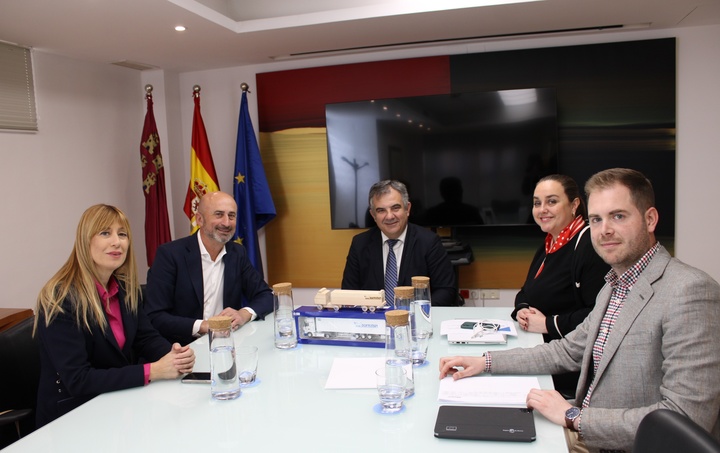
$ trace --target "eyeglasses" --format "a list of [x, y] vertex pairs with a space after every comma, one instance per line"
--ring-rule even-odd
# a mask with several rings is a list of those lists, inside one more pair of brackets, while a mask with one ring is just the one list
[[480, 321], [473, 326], [473, 334], [471, 338], [476, 338], [481, 337], [486, 334], [489, 334], [497, 332], [501, 325], [487, 321]]

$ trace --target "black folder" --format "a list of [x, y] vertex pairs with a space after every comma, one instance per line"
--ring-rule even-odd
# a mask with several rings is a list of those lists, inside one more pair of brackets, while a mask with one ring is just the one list
[[439, 407], [434, 433], [435, 437], [441, 438], [498, 441], [529, 442], [536, 440], [535, 424], [532, 410], [525, 408], [489, 407], [469, 406], [453, 406], [445, 405]]

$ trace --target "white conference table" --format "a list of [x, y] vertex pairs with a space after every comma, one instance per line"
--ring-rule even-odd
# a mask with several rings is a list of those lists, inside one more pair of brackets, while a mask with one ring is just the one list
[[[453, 451], [524, 452], [567, 452], [562, 428], [535, 412], [537, 440], [531, 443], [485, 442], [434, 438], [433, 431], [438, 408], [438, 362], [440, 357], [451, 355], [475, 355], [487, 350], [534, 345], [543, 341], [541, 335], [520, 331], [518, 337], [508, 337], [507, 345], [449, 345], [439, 334], [441, 320], [462, 318], [479, 319], [509, 319], [509, 308], [453, 307], [432, 307], [434, 335], [430, 343], [428, 355], [429, 364], [415, 369], [416, 394], [405, 402], [406, 408], [401, 414], [383, 415], [372, 410], [379, 398], [375, 389], [325, 390], [324, 386], [335, 357], [378, 357], [384, 355], [384, 349], [375, 348], [302, 344], [292, 350], [279, 350], [274, 347], [272, 317], [246, 325], [234, 333], [236, 345], [256, 345], [259, 349], [258, 385], [244, 390], [238, 400], [216, 401], [211, 398], [209, 384], [184, 384], [179, 381], [156, 381], [145, 387], [103, 394], [6, 448], [2, 453], [29, 452], [77, 452], [127, 453], [132, 451], [183, 452], [297, 451], [318, 452], [336, 451], [351, 452]], [[210, 370], [207, 338], [203, 337], [192, 343], [197, 355], [196, 371]], [[539, 376], [541, 388], [552, 389], [551, 376]]]

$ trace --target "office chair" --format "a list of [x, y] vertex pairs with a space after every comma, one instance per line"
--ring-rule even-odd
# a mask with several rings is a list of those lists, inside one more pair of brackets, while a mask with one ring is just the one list
[[33, 413], [33, 410], [28, 408], [29, 409], [20, 409], [18, 410], [10, 409], [0, 412], [0, 427], [7, 424], [14, 423], [18, 438], [22, 437], [22, 432], [20, 424], [21, 420]]
[[[0, 375], [0, 429], [0, 449], [15, 441], [20, 437], [28, 434], [35, 429], [35, 423], [34, 416], [40, 371], [39, 347], [36, 339], [32, 337], [34, 316], [24, 320], [13, 326], [0, 332], [0, 361], [3, 371]], [[11, 424], [15, 424], [14, 429], [10, 428]]]
[[677, 412], [666, 409], [658, 409], [645, 416], [638, 427], [634, 444], [633, 453], [720, 453], [720, 443], [705, 430], [687, 417]]

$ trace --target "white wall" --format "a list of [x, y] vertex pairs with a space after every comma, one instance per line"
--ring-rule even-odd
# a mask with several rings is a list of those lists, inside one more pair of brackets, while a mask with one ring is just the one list
[[[102, 202], [114, 204], [125, 210], [131, 220], [142, 281], [146, 273], [144, 241], [144, 201], [141, 190], [138, 149], [145, 109], [143, 98], [145, 83], [154, 84], [155, 112], [165, 157], [174, 238], [187, 234], [189, 226], [182, 210], [189, 172], [190, 131], [192, 120], [192, 85], [200, 84], [202, 112], [222, 190], [231, 191], [241, 82], [250, 83], [249, 108], [256, 130], [258, 125], [254, 74], [279, 70], [387, 59], [673, 37], [678, 38], [677, 189], [676, 256], [704, 270], [720, 281], [720, 245], [715, 226], [720, 224], [720, 210], [712, 209], [715, 194], [720, 194], [720, 154], [716, 151], [720, 138], [720, 65], [716, 49], [720, 47], [720, 25], [662, 31], [641, 31], [439, 47], [295, 61], [177, 74], [160, 71], [139, 72], [114, 66], [92, 64], [41, 53], [34, 55], [40, 130], [39, 134], [0, 133], [0, 154], [5, 180], [5, 220], [0, 227], [0, 249], [4, 258], [0, 264], [0, 307], [33, 307], [38, 290], [68, 256], [79, 214], [91, 204]], [[495, 305], [512, 305], [514, 291], [504, 289]], [[297, 289], [297, 297], [309, 301], [315, 289]]]
[[677, 145], [678, 153], [677, 164], [676, 257], [705, 271], [720, 282], [720, 237], [718, 233], [720, 214], [716, 197], [720, 196], [720, 60], [718, 50], [720, 46], [720, 27], [685, 28], [679, 38], [678, 61]]
[[37, 52], [33, 55], [39, 128], [38, 134], [0, 132], [0, 158], [3, 182], [3, 220], [0, 226], [0, 307], [33, 307], [40, 288], [68, 258], [74, 239], [75, 229], [80, 216], [87, 207], [99, 203], [113, 204], [124, 210], [131, 220], [133, 232], [142, 236], [136, 243], [136, 254], [145, 262], [145, 250], [142, 238], [144, 217], [139, 159], [139, 146], [144, 112], [139, 72], [114, 66], [91, 64], [58, 56]]

